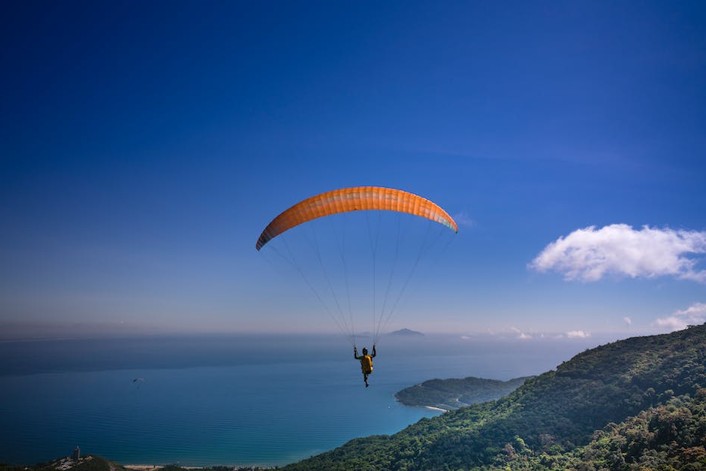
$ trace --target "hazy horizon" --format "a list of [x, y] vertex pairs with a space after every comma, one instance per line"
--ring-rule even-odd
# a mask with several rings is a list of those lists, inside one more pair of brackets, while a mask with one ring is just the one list
[[[163, 326], [98, 324], [79, 323], [75, 324], [29, 323], [6, 323], [0, 323], [0, 341], [109, 338], [209, 336], [305, 336], [339, 338], [344, 345], [348, 340], [345, 334], [334, 328], [318, 330], [289, 330], [285, 329], [251, 330], [201, 329], [185, 328], [181, 330], [164, 328]], [[405, 329], [430, 337], [441, 336], [448, 336], [471, 340], [492, 338], [523, 341], [550, 339], [581, 340], [592, 339], [609, 339], [614, 340], [628, 338], [633, 336], [656, 335], [664, 332], [655, 328], [647, 330], [597, 331], [592, 332], [551, 330], [523, 332], [512, 328], [495, 331], [464, 331], [460, 332], [440, 329], [434, 330], [424, 330], [404, 326], [382, 332], [382, 337], [387, 337]], [[357, 332], [357, 338], [363, 340], [372, 339], [374, 333], [367, 331]]]

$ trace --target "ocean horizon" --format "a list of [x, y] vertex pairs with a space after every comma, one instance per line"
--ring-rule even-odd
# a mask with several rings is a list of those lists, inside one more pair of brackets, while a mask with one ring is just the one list
[[457, 334], [381, 338], [369, 389], [365, 388], [349, 342], [339, 335], [213, 335], [64, 339], [0, 342], [0, 420], [0, 462], [11, 464], [34, 464], [70, 454], [74, 448], [124, 464], [161, 465], [175, 463], [185, 466], [240, 465], [280, 466], [326, 451], [357, 437], [395, 433], [421, 419], [440, 415], [440, 410], [402, 406], [393, 396], [400, 389], [431, 379], [478, 377], [503, 380], [544, 373], [581, 351], [601, 343], [596, 339], [517, 339], [465, 338]]

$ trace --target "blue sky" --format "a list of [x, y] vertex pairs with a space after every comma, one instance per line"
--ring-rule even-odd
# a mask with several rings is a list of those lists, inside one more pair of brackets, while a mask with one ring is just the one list
[[376, 185], [406, 189], [434, 200], [460, 221], [462, 227], [445, 254], [390, 325], [429, 332], [492, 333], [528, 338], [547, 336], [626, 335], [665, 331], [706, 320], [706, 132], [706, 9], [701, 2], [146, 2], [7, 2], [0, 20], [2, 105], [0, 113], [0, 321], [5, 336], [62, 335], [73, 332], [162, 332], [323, 331], [336, 329], [306, 290], [277, 273], [253, 246], [261, 230], [278, 212], [313, 194], [345, 186]]

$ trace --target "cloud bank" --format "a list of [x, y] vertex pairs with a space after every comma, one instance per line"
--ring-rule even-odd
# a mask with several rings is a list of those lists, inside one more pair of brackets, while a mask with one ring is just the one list
[[573, 330], [575, 331], [570, 331], [566, 333], [567, 338], [588, 338], [592, 335], [590, 333], [582, 330]]
[[668, 317], [656, 319], [655, 324], [659, 327], [669, 331], [673, 331], [685, 329], [690, 325], [698, 325], [706, 322], [706, 303], [695, 303], [686, 309], [676, 311]]
[[537, 257], [529, 264], [529, 268], [540, 272], [555, 271], [561, 273], [568, 280], [578, 280], [588, 282], [597, 281], [608, 275], [652, 278], [662, 276], [672, 276], [676, 278], [706, 283], [706, 270], [697, 269], [698, 260], [694, 255], [706, 254], [706, 232], [665, 229], [661, 229], [645, 226], [637, 230], [626, 224], [614, 224], [597, 229], [593, 226], [577, 230], [547, 245]]
[[555, 339], [587, 339], [591, 337], [591, 333], [583, 330], [573, 330], [558, 334], [554, 333], [547, 334], [543, 333], [536, 333], [531, 334], [523, 331], [516, 327], [511, 327], [510, 329], [513, 333], [514, 337], [521, 340], [540, 339], [548, 338]]
[[525, 340], [532, 339], [532, 335], [526, 333], [515, 327], [511, 327], [511, 330], [517, 334], [517, 338], [523, 340]]

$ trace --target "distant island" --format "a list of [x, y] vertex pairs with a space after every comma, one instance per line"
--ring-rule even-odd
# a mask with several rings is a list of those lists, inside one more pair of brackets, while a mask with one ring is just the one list
[[391, 336], [404, 337], [421, 337], [425, 335], [423, 333], [406, 328], [404, 328], [399, 330], [388, 333], [387, 335]]
[[523, 377], [504, 381], [471, 377], [461, 379], [433, 379], [414, 386], [403, 389], [395, 394], [396, 399], [401, 403], [408, 406], [414, 406], [429, 407], [448, 411], [475, 404], [498, 399], [509, 394], [520, 386], [531, 377]]

